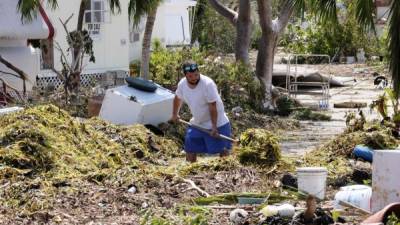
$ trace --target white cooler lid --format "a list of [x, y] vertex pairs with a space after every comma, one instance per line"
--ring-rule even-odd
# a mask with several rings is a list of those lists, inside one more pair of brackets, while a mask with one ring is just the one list
[[299, 172], [306, 172], [310, 173], [315, 172], [317, 173], [322, 172], [326, 172], [326, 173], [328, 172], [326, 168], [324, 167], [300, 167], [302, 168], [297, 168], [296, 171]]

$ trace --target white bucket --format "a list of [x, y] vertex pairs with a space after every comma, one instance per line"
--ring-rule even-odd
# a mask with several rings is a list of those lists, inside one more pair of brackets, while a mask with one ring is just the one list
[[342, 187], [341, 186], [340, 191], [335, 194], [335, 209], [342, 209], [342, 208], [339, 204], [339, 200], [350, 203], [361, 208], [366, 210], [369, 211], [371, 210], [371, 202], [372, 188], [368, 186], [364, 185], [350, 185], [352, 186], [348, 186]]
[[313, 195], [320, 199], [324, 199], [326, 187], [327, 169], [323, 167], [304, 167], [302, 168], [297, 168], [298, 188], [299, 191], [305, 192]]

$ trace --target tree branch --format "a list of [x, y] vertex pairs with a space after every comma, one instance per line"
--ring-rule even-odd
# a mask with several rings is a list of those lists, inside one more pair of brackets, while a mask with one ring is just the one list
[[289, 21], [290, 18], [294, 10], [294, 2], [291, 0], [286, 0], [283, 7], [281, 9], [278, 17], [277, 24], [277, 28], [276, 32], [278, 33], [282, 33], [284, 30]]
[[29, 81], [28, 75], [23, 71], [18, 68], [11, 63], [9, 62], [0, 55], [0, 63], [4, 64], [6, 67], [12, 70], [18, 74], [22, 80], [23, 82], [23, 92], [25, 95], [26, 91], [26, 82], [24, 81], [28, 80]]
[[58, 42], [54, 42], [56, 43], [56, 49], [60, 51], [61, 55], [61, 61], [65, 60], [64, 61], [64, 64], [66, 64], [68, 68], [67, 69], [72, 72], [72, 69], [68, 63], [68, 61], [59, 43]]
[[64, 23], [61, 19], [60, 17], [59, 20], [63, 26], [64, 29], [66, 33], [69, 40], [72, 41], [72, 38], [70, 33], [67, 28], [67, 26], [66, 26], [69, 21], [73, 16], [75, 14], [71, 14], [71, 16], [67, 18], [67, 19]]
[[230, 9], [222, 4], [217, 0], [208, 0], [209, 3], [218, 13], [226, 18], [235, 26], [237, 22], [238, 14], [238, 13]]
[[57, 77], [61, 80], [65, 82], [65, 79], [62, 74], [53, 67], [51, 69], [55, 74], [56, 72]]
[[191, 185], [191, 188], [189, 189], [194, 189], [199, 192], [199, 194], [205, 197], [209, 197], [210, 195], [210, 194], [201, 189], [191, 180], [182, 178], [183, 181]]
[[11, 73], [0, 70], [0, 73], [2, 73], [6, 75], [10, 75], [18, 78], [22, 78], [17, 74]]
[[9, 88], [18, 93], [18, 89], [14, 87], [7, 83], [4, 79], [0, 78], [0, 80], [3, 84], [4, 85], [8, 88]]

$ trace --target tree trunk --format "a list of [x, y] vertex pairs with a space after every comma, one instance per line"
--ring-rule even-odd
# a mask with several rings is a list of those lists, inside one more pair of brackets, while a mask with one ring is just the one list
[[241, 61], [247, 64], [249, 63], [249, 49], [251, 37], [251, 12], [250, 1], [248, 0], [240, 0], [239, 11], [238, 22], [237, 20], [236, 29], [237, 33], [235, 47], [235, 55], [236, 61]]
[[262, 83], [265, 90], [265, 99], [263, 103], [264, 108], [269, 109], [273, 108], [272, 95], [272, 85], [273, 65], [277, 36], [272, 32], [268, 33], [263, 33], [259, 45], [259, 49], [257, 57], [256, 66], [256, 74]]
[[257, 76], [262, 82], [265, 88], [265, 99], [263, 103], [264, 108], [269, 109], [274, 107], [274, 103], [272, 97], [273, 86], [272, 85], [272, 81], [274, 57], [275, 52], [279, 37], [283, 32], [287, 25], [289, 21], [290, 16], [292, 15], [295, 4], [290, 0], [280, 3], [282, 6], [279, 13], [277, 20], [272, 20], [272, 4], [270, 0], [257, 0], [258, 6], [258, 12], [260, 21], [260, 25], [262, 32], [256, 65], [256, 72]]
[[251, 37], [251, 13], [250, 0], [240, 0], [239, 5], [239, 13], [232, 10], [222, 4], [217, 0], [208, 0], [209, 4], [221, 15], [230, 21], [236, 28], [237, 34], [235, 44], [235, 55], [236, 61], [241, 61], [245, 63], [249, 63], [249, 55], [248, 55]]
[[141, 75], [142, 78], [147, 79], [149, 78], [149, 71], [150, 55], [151, 41], [152, 33], [156, 17], [157, 12], [157, 8], [155, 8], [155, 9], [149, 12], [147, 16], [146, 24], [145, 29], [142, 46], [142, 52], [141, 67], [140, 71]]
[[82, 31], [83, 29], [83, 24], [84, 16], [86, 8], [88, 1], [89, 0], [81, 0], [79, 11], [78, 18], [77, 27], [77, 31]]

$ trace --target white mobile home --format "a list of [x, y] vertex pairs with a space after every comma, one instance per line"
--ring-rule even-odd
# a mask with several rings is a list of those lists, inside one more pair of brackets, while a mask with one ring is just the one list
[[[17, 0], [0, 0], [0, 47], [3, 55], [19, 62], [18, 66], [29, 74], [35, 76], [38, 86], [44, 86], [50, 83], [57, 86], [61, 83], [51, 68], [61, 71], [62, 67], [60, 60], [61, 52], [57, 49], [58, 45], [64, 52], [68, 47], [65, 30], [60, 20], [65, 21], [69, 19], [67, 25], [68, 31], [76, 30], [79, 10], [81, 0], [67, 0], [58, 1], [58, 8], [53, 10], [46, 6], [46, 1], [42, 2], [45, 10], [41, 10], [40, 15], [31, 23], [22, 24], [16, 8]], [[108, 0], [91, 0], [84, 17], [84, 28], [89, 31], [93, 40], [93, 47], [95, 58], [95, 63], [91, 63], [85, 58], [82, 82], [85, 82], [85, 77], [94, 75], [98, 76], [108, 71], [129, 71], [129, 63], [135, 59], [140, 59], [145, 20], [140, 23], [141, 25], [135, 28], [130, 25], [127, 7], [130, 0], [120, 0], [121, 8], [121, 13], [112, 14], [109, 7]], [[191, 21], [189, 12], [197, 3], [193, 0], [165, 0], [158, 8], [153, 34], [153, 38], [159, 39], [165, 46], [188, 45], [191, 40]], [[27, 39], [36, 39], [40, 44], [40, 50], [26, 47]], [[22, 83], [14, 85], [21, 87]], [[19, 53], [15, 54], [17, 47]], [[48, 15], [42, 15], [45, 11]], [[21, 52], [25, 51], [25, 57]], [[31, 79], [34, 84], [35, 79]]]
[[[135, 59], [140, 59], [142, 46], [142, 40], [144, 32], [145, 18], [136, 29], [130, 23], [127, 8], [129, 0], [120, 0], [121, 8], [121, 13], [112, 14], [109, 8], [108, 0], [91, 0], [90, 5], [85, 13], [84, 24], [85, 28], [90, 31], [93, 42], [93, 48], [96, 61], [92, 63], [87, 62], [82, 74], [100, 74], [109, 71], [129, 71], [129, 63]], [[159, 6], [152, 37], [161, 40], [165, 46], [180, 45], [186, 45], [190, 44], [191, 38], [191, 21], [189, 17], [189, 10], [196, 5], [196, 1], [190, 0], [164, 0], [164, 2]], [[66, 34], [62, 25], [59, 19], [64, 21], [74, 13], [67, 25], [70, 32], [76, 28], [77, 20], [77, 16], [81, 0], [69, 0], [67, 1], [59, 1], [59, 8], [53, 11], [47, 10], [50, 18], [55, 27], [55, 36], [54, 41], [58, 43], [62, 49], [67, 49]], [[44, 47], [50, 46], [50, 55], [43, 54], [42, 59], [40, 77], [46, 79], [50, 77], [55, 77], [54, 73], [49, 69], [53, 66], [57, 69], [61, 69], [60, 59], [60, 52], [54, 48], [54, 43], [49, 43]]]
[[[41, 68], [39, 67], [40, 51], [39, 51], [28, 44], [28, 39], [50, 39], [53, 37], [54, 31], [53, 27], [47, 16], [45, 11], [41, 8], [38, 13], [37, 17], [33, 19], [30, 23], [23, 23], [21, 20], [21, 16], [17, 9], [17, 1], [13, 0], [0, 0], [0, 55], [7, 61], [27, 74], [29, 80], [26, 84], [27, 91], [30, 91], [35, 82], [35, 78]], [[22, 80], [9, 74], [15, 74], [15, 72], [4, 65], [0, 63], [0, 77], [10, 86], [15, 88], [19, 91], [23, 91], [23, 85]]]
[[[164, 47], [169, 47], [187, 45], [191, 44], [191, 39], [193, 20], [193, 15], [189, 13], [196, 5], [196, 1], [192, 0], [164, 0], [162, 4], [158, 8], [152, 36], [152, 38], [160, 40]], [[134, 28], [131, 25], [130, 36], [130, 59], [140, 59], [141, 53], [142, 40], [145, 28], [145, 17], [138, 26]]]

